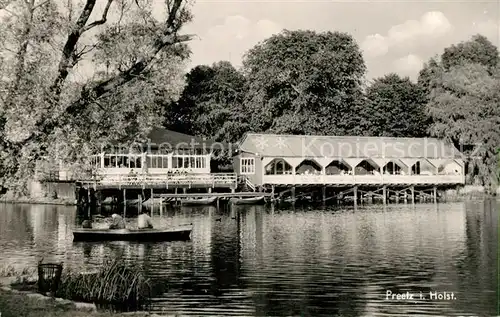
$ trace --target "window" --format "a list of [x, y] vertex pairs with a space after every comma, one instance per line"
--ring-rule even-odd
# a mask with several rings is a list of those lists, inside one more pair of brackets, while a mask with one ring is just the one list
[[240, 161], [240, 170], [241, 174], [254, 174], [255, 172], [255, 159], [253, 158], [241, 158]]

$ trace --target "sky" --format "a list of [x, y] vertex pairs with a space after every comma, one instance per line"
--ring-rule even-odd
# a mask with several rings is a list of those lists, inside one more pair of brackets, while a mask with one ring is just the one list
[[189, 68], [202, 64], [210, 64], [222, 60], [227, 60], [237, 67], [241, 66], [242, 58], [246, 51], [261, 41], [285, 29], [290, 30], [307, 29], [319, 32], [330, 31], [346, 32], [352, 35], [362, 50], [367, 68], [367, 79], [372, 79], [391, 72], [397, 73], [415, 80], [423, 64], [431, 57], [442, 53], [445, 47], [470, 39], [472, 35], [480, 33], [488, 37], [495, 45], [499, 46], [500, 36], [500, 0], [491, 1], [431, 1], [427, 0], [415, 1], [354, 1], [276, 1], [229, 0], [225, 1], [205, 0], [198, 0], [191, 6], [195, 19], [182, 30], [186, 33], [197, 35], [190, 45], [192, 52]]

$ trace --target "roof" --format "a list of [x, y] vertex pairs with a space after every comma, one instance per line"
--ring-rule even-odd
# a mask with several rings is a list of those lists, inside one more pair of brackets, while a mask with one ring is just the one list
[[153, 148], [174, 149], [200, 149], [215, 150], [227, 148], [227, 144], [223, 142], [217, 142], [214, 140], [190, 135], [166, 129], [162, 127], [153, 127], [146, 137], [145, 143]]
[[442, 140], [434, 138], [410, 138], [376, 137], [334, 136], [291, 135], [267, 134], [247, 133], [240, 143], [239, 148], [241, 152], [255, 153], [261, 156], [276, 157], [327, 157], [358, 158], [362, 157], [383, 158], [433, 158], [442, 159], [449, 158], [453, 159], [458, 158], [462, 158], [462, 154], [452, 145], [447, 143]]

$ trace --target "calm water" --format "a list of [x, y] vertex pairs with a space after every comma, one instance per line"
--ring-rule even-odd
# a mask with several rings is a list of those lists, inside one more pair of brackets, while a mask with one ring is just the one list
[[[77, 208], [27, 205], [0, 205], [0, 265], [34, 266], [41, 257], [63, 261], [66, 267], [88, 271], [101, 265], [103, 256], [110, 255], [139, 263], [154, 281], [157, 294], [153, 307], [156, 312], [177, 313], [181, 315], [302, 316], [395, 316], [422, 315], [459, 316], [497, 316], [498, 238], [498, 201], [476, 201], [464, 203], [405, 205], [373, 206], [341, 209], [319, 209], [307, 208], [281, 209], [261, 206], [218, 209], [212, 208], [184, 208], [170, 209], [159, 216], [159, 210], [154, 210], [154, 222], [158, 225], [194, 223], [194, 229], [191, 242], [143, 244], [118, 242], [112, 243], [72, 243], [72, 228], [82, 220]], [[419, 300], [419, 294], [429, 297], [429, 291], [454, 292], [455, 300]], [[387, 289], [397, 293], [409, 292], [416, 294], [414, 300], [386, 300]]]

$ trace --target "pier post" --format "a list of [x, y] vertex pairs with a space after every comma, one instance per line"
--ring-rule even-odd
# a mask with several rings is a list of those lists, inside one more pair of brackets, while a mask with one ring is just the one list
[[414, 187], [413, 184], [410, 188], [411, 192], [411, 201], [413, 205], [415, 202], [415, 194]]
[[91, 203], [91, 196], [90, 187], [88, 187], [87, 190], [87, 203], [90, 207]]
[[138, 196], [138, 214], [140, 214], [142, 207], [142, 196], [140, 193]]
[[124, 187], [123, 192], [123, 203], [125, 207], [126, 205], [126, 190]]
[[102, 190], [96, 190], [96, 202], [97, 206], [101, 206], [102, 202]]
[[271, 185], [271, 198], [273, 202], [275, 199], [275, 186], [273, 185]]
[[212, 189], [210, 186], [207, 190], [208, 193], [212, 193]]
[[326, 200], [326, 186], [323, 186], [322, 189], [322, 201], [325, 202]]
[[295, 189], [296, 189], [294, 185], [291, 189], [292, 201], [295, 202]]
[[433, 191], [433, 195], [434, 203], [437, 203], [437, 186], [434, 186]]
[[231, 193], [235, 193], [236, 191], [236, 190], [233, 186], [231, 189]]
[[152, 213], [153, 212], [154, 202], [154, 193], [153, 186], [150, 191], [151, 191], [151, 195], [150, 200], [151, 198], [151, 203], [150, 205], [152, 209]]
[[126, 205], [127, 207], [126, 200], [126, 190], [124, 187], [123, 192], [123, 217], [125, 220], [126, 216]]
[[160, 216], [163, 216], [163, 206], [161, 198], [160, 201], [159, 207], [160, 211]]
[[187, 194], [187, 188], [183, 188], [183, 194]]
[[386, 204], [387, 198], [387, 190], [386, 185], [383, 185], [383, 203]]
[[354, 205], [357, 206], [358, 200], [358, 187], [356, 186], [355, 185], [353, 189], [354, 201]]
[[395, 193], [395, 200], [398, 205], [399, 203], [400, 193], [401, 192], [397, 191]]

